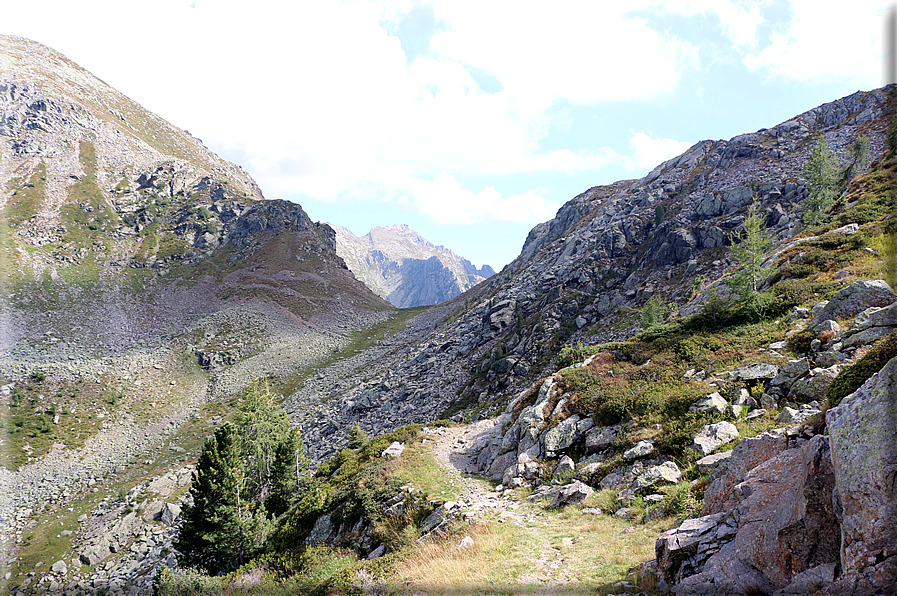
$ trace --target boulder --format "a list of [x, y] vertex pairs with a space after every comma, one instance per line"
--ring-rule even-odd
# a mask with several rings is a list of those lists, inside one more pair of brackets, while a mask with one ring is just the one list
[[729, 404], [722, 397], [718, 392], [714, 392], [695, 402], [689, 409], [690, 411], [713, 412], [721, 414], [725, 413], [726, 409]]
[[447, 525], [454, 516], [454, 512], [460, 509], [460, 504], [453, 501], [447, 501], [438, 507], [422, 521], [419, 528], [422, 534], [443, 528]]
[[713, 424], [704, 425], [694, 438], [692, 447], [700, 456], [707, 456], [714, 452], [719, 447], [735, 440], [741, 436], [736, 427], [729, 422], [724, 421]]
[[560, 460], [558, 464], [555, 469], [555, 476], [560, 476], [571, 473], [575, 470], [575, 462], [568, 456], [564, 455]]
[[650, 467], [637, 477], [632, 486], [633, 493], [641, 494], [645, 494], [656, 487], [664, 485], [677, 484], [682, 481], [683, 477], [677, 465], [673, 461], [668, 461], [660, 465]]
[[329, 514], [325, 514], [317, 518], [310, 533], [305, 539], [306, 545], [319, 545], [334, 540], [338, 532], [337, 528], [334, 525]]
[[585, 443], [586, 451], [590, 453], [603, 450], [613, 445], [621, 430], [620, 424], [615, 426], [594, 427], [585, 433]]
[[591, 418], [582, 419], [577, 415], [574, 414], [564, 420], [554, 427], [545, 432], [542, 443], [545, 452], [559, 452], [567, 449], [575, 443], [582, 435], [586, 431], [591, 428], [594, 424]]
[[859, 280], [838, 292], [835, 296], [816, 313], [809, 327], [813, 328], [818, 324], [827, 319], [845, 319], [856, 315], [871, 307], [885, 307], [897, 302], [897, 295], [884, 280]]
[[849, 335], [844, 338], [842, 344], [843, 348], [849, 348], [849, 347], [869, 345], [890, 334], [895, 329], [892, 327], [870, 327]]
[[160, 518], [162, 522], [169, 526], [173, 525], [181, 514], [181, 509], [178, 505], [171, 503], [166, 503], [162, 509], [160, 514]]
[[753, 363], [737, 368], [729, 373], [730, 380], [738, 381], [738, 380], [751, 382], [761, 380], [766, 380], [773, 379], [778, 373], [778, 369], [775, 365], [763, 363]]
[[700, 472], [706, 474], [712, 478], [718, 478], [727, 468], [733, 452], [730, 450], [714, 454], [708, 455], [698, 460], [696, 463]]
[[67, 563], [63, 560], [59, 560], [54, 563], [51, 567], [51, 572], [59, 574], [67, 574]]
[[399, 442], [395, 441], [381, 453], [381, 457], [388, 458], [396, 458], [400, 457], [403, 452], [405, 448], [403, 444]]
[[[897, 358], [893, 358], [860, 388], [826, 413], [826, 424], [831, 440], [832, 462], [835, 474], [835, 484], [841, 512], [841, 565], [845, 573], [857, 573], [890, 557], [893, 565], [897, 546], [897, 524], [882, 522], [897, 519], [897, 416]], [[897, 576], [892, 576], [891, 580], [897, 582]]]
[[828, 331], [830, 331], [836, 334], [841, 331], [841, 327], [835, 320], [827, 319], [820, 322], [812, 327], [812, 331], [816, 333], [822, 333]]
[[815, 368], [810, 371], [810, 375], [804, 377], [793, 382], [787, 395], [791, 400], [802, 403], [815, 400], [824, 400], [827, 392], [828, 388], [843, 368], [844, 364], [837, 364], [827, 368]]
[[110, 545], [108, 538], [102, 536], [93, 544], [82, 550], [79, 556], [80, 561], [85, 564], [91, 566], [95, 565], [107, 557], [111, 554]]
[[[661, 534], [656, 543], [655, 552], [659, 569], [663, 570], [668, 582], [676, 583], [700, 569], [704, 561], [719, 548], [721, 540], [718, 536], [720, 526], [728, 526], [732, 531], [722, 538], [730, 541], [735, 532], [735, 523], [730, 513], [720, 513], [686, 520], [678, 527], [671, 529]], [[698, 557], [700, 551], [703, 556]]]
[[875, 307], [871, 307], [858, 314], [850, 328], [849, 333], [855, 333], [873, 327], [897, 327], [897, 302], [891, 305], [883, 308]]
[[647, 457], [655, 452], [654, 445], [649, 441], [644, 440], [640, 441], [634, 446], [623, 453], [623, 458], [626, 460], [632, 460]]
[[497, 481], [502, 479], [506, 470], [516, 462], [517, 456], [515, 452], [509, 452], [496, 457], [493, 461], [488, 472], [489, 477]]
[[562, 486], [554, 493], [553, 498], [549, 506], [555, 508], [571, 504], [576, 504], [580, 503], [593, 493], [594, 491], [591, 487], [579, 481], [576, 481]]

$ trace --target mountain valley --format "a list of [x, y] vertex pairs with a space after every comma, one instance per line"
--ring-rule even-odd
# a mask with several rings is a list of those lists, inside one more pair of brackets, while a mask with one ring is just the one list
[[[590, 188], [563, 205], [554, 219], [532, 228], [518, 257], [497, 274], [430, 243], [405, 225], [376, 228], [362, 238], [339, 226], [313, 222], [297, 203], [266, 199], [247, 171], [218, 157], [195, 138], [145, 110], [55, 51], [22, 38], [0, 36], [0, 261], [0, 407], [3, 425], [0, 470], [0, 572], [3, 594], [372, 593], [889, 594], [897, 581], [897, 533], [884, 521], [897, 514], [895, 430], [897, 303], [894, 256], [897, 156], [894, 86], [845, 96], [774, 126], [727, 140], [704, 140], [637, 179]], [[218, 576], [182, 565], [181, 530], [196, 519], [194, 486], [221, 429], [245, 423], [250, 396], [264, 383], [301, 436], [313, 472], [302, 475], [297, 451], [289, 507], [275, 515], [259, 504], [258, 542], [244, 562]], [[823, 138], [838, 174], [826, 203], [808, 172]]]

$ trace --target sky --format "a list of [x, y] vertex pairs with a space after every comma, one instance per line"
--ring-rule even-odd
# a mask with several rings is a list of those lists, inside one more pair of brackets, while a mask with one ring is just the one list
[[360, 236], [375, 226], [403, 223], [479, 265], [486, 263], [498, 270], [518, 255], [530, 228], [553, 217], [562, 204], [593, 186], [642, 177], [660, 163], [704, 139], [724, 139], [778, 124], [819, 104], [884, 84], [883, 17], [894, 1], [764, 0], [499, 1], [477, 0], [306, 0], [298, 2], [255, 0], [0, 0], [0, 33], [30, 38], [56, 49], [148, 109], [203, 140], [208, 147], [248, 170], [268, 198], [284, 198], [301, 204], [313, 220], [341, 224]]

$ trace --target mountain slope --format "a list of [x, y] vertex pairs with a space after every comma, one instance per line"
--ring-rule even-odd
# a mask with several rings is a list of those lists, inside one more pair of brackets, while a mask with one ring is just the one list
[[[335, 234], [329, 226], [312, 222], [298, 204], [265, 200], [252, 178], [239, 167], [218, 157], [188, 133], [150, 113], [53, 50], [21, 38], [0, 36], [0, 331], [0, 507], [1, 563], [18, 553], [33, 566], [51, 556], [72, 558], [95, 546], [90, 556], [109, 557], [109, 538], [119, 519], [105, 516], [107, 499], [135, 479], [165, 475], [170, 468], [182, 469], [197, 452], [207, 428], [229, 415], [228, 400], [239, 398], [247, 385], [262, 376], [287, 387], [350, 343], [360, 329], [390, 318], [396, 310], [357, 281], [335, 251]], [[78, 509], [68, 533], [30, 548], [20, 537], [45, 531], [50, 519], [74, 504]], [[149, 555], [140, 557], [141, 578], [168, 556], [169, 543], [160, 538]], [[79, 534], [76, 517], [101, 511]]]
[[349, 230], [340, 226], [333, 226], [336, 231], [337, 251], [355, 275], [377, 294], [396, 306], [407, 307], [438, 304], [454, 297], [493, 275], [494, 271], [487, 264], [478, 270], [470, 261], [457, 255], [443, 246], [435, 246], [405, 224], [373, 228], [369, 233], [361, 237], [356, 236]]
[[[553, 369], [552, 362], [564, 344], [629, 339], [639, 328], [639, 309], [654, 294], [686, 314], [713, 295], [718, 281], [735, 266], [730, 253], [730, 233], [738, 230], [752, 201], [757, 200], [776, 245], [785, 246], [801, 229], [801, 204], [809, 192], [803, 174], [809, 152], [823, 134], [840, 161], [847, 163], [849, 145], [861, 134], [870, 139], [870, 159], [882, 156], [889, 114], [887, 89], [858, 93], [818, 107], [774, 127], [724, 140], [698, 142], [682, 155], [662, 163], [645, 177], [592, 188], [563, 205], [554, 219], [535, 227], [526, 238], [521, 254], [498, 275], [426, 315], [428, 334], [395, 360], [379, 359], [357, 377], [336, 386], [303, 387], [287, 404], [312, 403], [326, 395], [328, 405], [294, 412], [316, 455], [321, 456], [338, 447], [342, 432], [358, 420], [371, 435], [387, 429], [389, 424], [426, 421], [470, 406], [485, 416], [500, 411], [500, 403]], [[332, 422], [322, 427], [312, 422], [323, 416]], [[404, 416], [395, 416], [395, 404], [403, 404]], [[316, 452], [317, 444], [329, 446]]]
[[[28, 307], [36, 300], [46, 300], [50, 310], [77, 295], [73, 306], [96, 297], [116, 307], [127, 321], [111, 320], [91, 306], [80, 315], [88, 336], [119, 337], [111, 341], [114, 346], [128, 345], [118, 330], [135, 327], [137, 336], [180, 329], [200, 316], [251, 299], [261, 299], [307, 321], [344, 309], [382, 310], [386, 307], [353, 279], [336, 253], [332, 229], [311, 222], [300, 206], [282, 201], [265, 201], [254, 181], [240, 168], [219, 158], [193, 137], [145, 110], [52, 50], [20, 38], [0, 37], [2, 167], [0, 175], [4, 201], [3, 239], [9, 274], [4, 281], [14, 293], [10, 304], [17, 322], [3, 347], [7, 350], [27, 333], [47, 332]], [[43, 280], [60, 287], [68, 296], [57, 301], [58, 293], [25, 291]]]

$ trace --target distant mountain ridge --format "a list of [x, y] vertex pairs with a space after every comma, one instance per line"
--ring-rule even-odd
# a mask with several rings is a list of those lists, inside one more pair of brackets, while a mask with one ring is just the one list
[[331, 224], [336, 231], [337, 254], [342, 257], [351, 271], [374, 292], [396, 306], [403, 307], [437, 304], [451, 299], [496, 273], [488, 264], [478, 268], [469, 261], [444, 247], [435, 245], [405, 224], [375, 227], [366, 235], [359, 237], [346, 228]]

